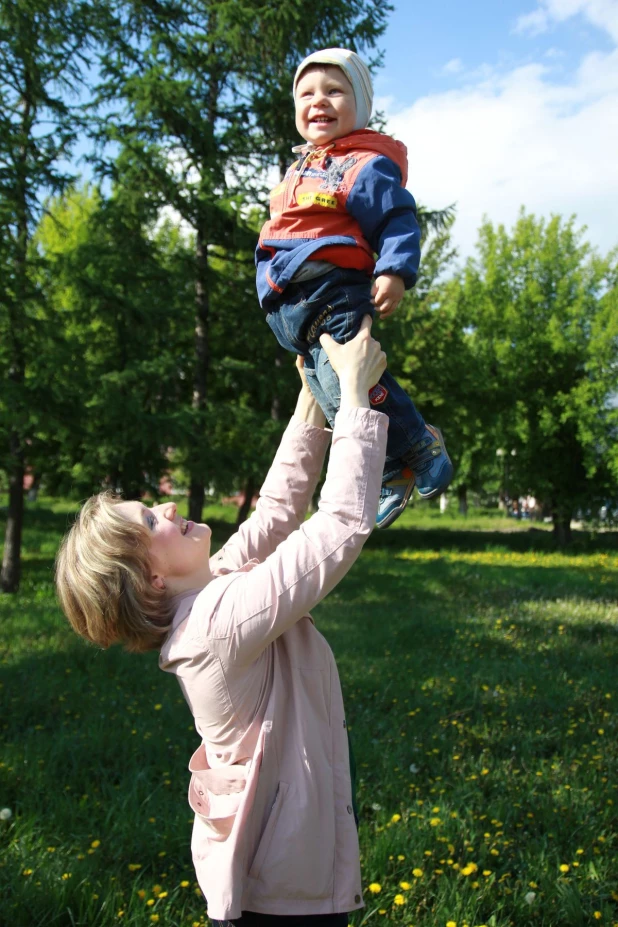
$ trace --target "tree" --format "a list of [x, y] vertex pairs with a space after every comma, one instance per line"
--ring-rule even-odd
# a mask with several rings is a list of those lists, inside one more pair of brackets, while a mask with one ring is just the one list
[[0, 411], [0, 453], [9, 484], [9, 502], [0, 585], [6, 593], [18, 589], [23, 515], [23, 480], [34, 423], [44, 407], [46, 390], [35, 373], [41, 329], [49, 330], [43, 297], [35, 280], [40, 258], [32, 246], [32, 233], [40, 214], [44, 196], [62, 189], [71, 179], [63, 165], [79, 132], [80, 122], [75, 107], [67, 101], [81, 82], [92, 25], [92, 5], [74, 0], [2, 0], [0, 7], [0, 219], [3, 273], [0, 294], [0, 374], [4, 385]]
[[51, 203], [34, 239], [46, 260], [44, 286], [63, 340], [53, 356], [54, 413], [38, 443], [46, 462], [46, 485], [53, 491], [89, 494], [106, 484], [129, 498], [139, 498], [146, 490], [157, 495], [160, 477], [168, 468], [168, 448], [179, 442], [182, 431], [182, 409], [190, 398], [192, 293], [186, 283], [190, 254], [178, 230], [167, 225], [156, 229], [156, 206], [123, 184], [106, 200], [95, 190], [73, 190]]
[[[161, 6], [130, 0], [109, 0], [107, 7], [111, 15], [101, 63], [102, 80], [97, 99], [106, 108], [99, 127], [99, 139], [116, 142], [129, 151], [136, 170], [130, 180], [176, 211], [191, 232], [195, 250], [193, 273], [195, 292], [195, 343], [191, 424], [185, 446], [185, 464], [190, 474], [189, 515], [196, 521], [201, 517], [208, 458], [212, 455], [208, 435], [208, 419], [219, 397], [210, 374], [213, 355], [210, 330], [213, 316], [213, 295], [217, 289], [217, 259], [251, 250], [255, 244], [255, 230], [245, 222], [241, 204], [246, 198], [249, 174], [254, 174], [260, 154], [272, 155], [281, 133], [265, 142], [271, 126], [261, 125], [252, 88], [261, 83], [289, 95], [291, 64], [317, 36], [347, 36], [353, 24], [360, 38], [381, 32], [388, 6], [368, 0], [321, 2], [310, 8], [299, 0], [286, 0], [274, 6], [270, 0], [248, 3], [233, 0], [193, 0]], [[102, 159], [99, 166], [114, 175], [114, 165]], [[292, 115], [292, 106], [288, 96], [286, 110]]]
[[469, 334], [477, 364], [478, 392], [494, 415], [494, 446], [487, 449], [490, 455], [500, 448], [510, 455], [510, 478], [512, 495], [532, 493], [552, 514], [555, 534], [560, 543], [569, 542], [571, 521], [578, 510], [586, 511], [600, 504], [615, 488], [615, 459], [607, 456], [615, 436], [616, 414], [609, 400], [618, 390], [618, 349], [616, 309], [617, 253], [601, 260], [583, 240], [584, 231], [575, 229], [575, 219], [538, 219], [522, 211], [511, 233], [486, 221], [480, 229], [476, 258], [469, 261], [453, 295], [460, 309], [460, 324]]

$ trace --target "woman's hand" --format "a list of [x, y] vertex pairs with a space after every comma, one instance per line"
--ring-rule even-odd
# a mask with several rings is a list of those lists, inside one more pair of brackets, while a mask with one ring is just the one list
[[300, 391], [295, 412], [296, 416], [309, 424], [313, 425], [320, 428], [324, 428], [326, 421], [325, 416], [310, 390], [304, 370], [304, 358], [301, 356], [296, 356], [296, 367], [302, 382], [302, 387]]
[[321, 334], [320, 342], [327, 355], [332, 366], [339, 378], [341, 387], [341, 408], [361, 407], [370, 408], [368, 396], [369, 391], [378, 381], [386, 368], [386, 356], [377, 341], [371, 337], [372, 318], [367, 315], [363, 318], [358, 334], [346, 344], [339, 344], [328, 334]]

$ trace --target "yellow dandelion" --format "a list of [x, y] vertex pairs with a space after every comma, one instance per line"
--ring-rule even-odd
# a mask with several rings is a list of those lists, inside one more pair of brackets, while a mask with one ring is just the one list
[[190, 883], [188, 882], [190, 881], [184, 880], [180, 882], [180, 887], [185, 888], [189, 887]]
[[415, 878], [421, 878], [423, 875], [423, 870], [419, 868], [415, 868], [412, 873]]
[[400, 854], [397, 857], [398, 861], [403, 861], [405, 860], [405, 856]]
[[150, 917], [150, 921], [154, 923], [157, 923], [159, 920], [159, 915], [157, 914], [152, 914]]
[[376, 882], [372, 882], [368, 887], [369, 892], [373, 894], [377, 894], [381, 892], [382, 888], [381, 884], [380, 884]]
[[598, 920], [602, 919], [602, 913], [599, 911], [595, 911], [593, 915], [596, 920]]
[[564, 873], [566, 873], [568, 872], [570, 867], [569, 866], [568, 864], [561, 864], [559, 867], [560, 871]]
[[152, 891], [155, 896], [159, 895], [162, 889], [161, 885], [157, 884], [156, 883], [153, 887]]
[[145, 898], [146, 893], [144, 889], [140, 889], [137, 893], [139, 898], [142, 900]]
[[146, 902], [147, 906], [153, 906], [155, 903], [155, 899], [151, 898]]
[[160, 891], [157, 898], [162, 899], [168, 896], [169, 893], [166, 891]]
[[433, 817], [435, 818], [431, 818], [429, 822], [431, 827], [436, 827], [440, 825], [442, 820], [438, 817]]
[[138, 870], [142, 868], [142, 864], [130, 863], [132, 864], [128, 864], [128, 867], [129, 871], [133, 872]]
[[155, 710], [161, 710], [162, 708], [162, 704], [158, 703], [159, 704], [155, 704], [154, 707]]
[[397, 813], [396, 813], [392, 815], [391, 820], [392, 823], [396, 823], [400, 821], [401, 819], [401, 815]]
[[61, 879], [65, 881], [66, 881], [72, 877], [72, 874], [70, 873], [66, 873], [66, 872], [62, 874]]
[[27, 868], [23, 870], [22, 875], [25, 876], [30, 876], [33, 872], [34, 871], [30, 868]]
[[100, 845], [100, 840], [97, 839], [97, 840], [92, 841], [90, 846], [91, 846], [92, 849], [97, 849]]
[[457, 927], [457, 923], [455, 921], [449, 920], [451, 921], [446, 922], [446, 927]]
[[400, 881], [400, 888], [405, 891], [406, 891], [410, 890], [412, 886], [411, 885], [410, 883], [406, 881], [402, 881], [401, 883]]
[[404, 895], [400, 894], [396, 894], [393, 903], [396, 905], [402, 905], [405, 903], [405, 899]]

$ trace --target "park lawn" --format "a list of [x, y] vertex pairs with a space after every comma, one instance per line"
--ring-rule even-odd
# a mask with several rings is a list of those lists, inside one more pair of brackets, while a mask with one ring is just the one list
[[[580, 535], [569, 553], [556, 551], [549, 531], [501, 518], [474, 515], [464, 522], [427, 506], [414, 509], [388, 531], [374, 534], [352, 572], [313, 614], [337, 655], [357, 762], [361, 849], [366, 908], [350, 916], [353, 925], [391, 923], [417, 927], [534, 925], [552, 927], [618, 923], [618, 726], [615, 719], [618, 700], [618, 560], [616, 535]], [[205, 922], [205, 906], [194, 877], [189, 850], [192, 817], [186, 800], [188, 759], [199, 742], [176, 681], [158, 670], [156, 655], [130, 656], [116, 648], [103, 653], [80, 642], [68, 628], [55, 603], [52, 584], [53, 556], [74, 505], [47, 500], [28, 507], [22, 589], [18, 596], [0, 596], [0, 661], [3, 747], [0, 758], [0, 806], [12, 809], [12, 819], [0, 822], [0, 924], [9, 926], [198, 925]], [[229, 534], [234, 509], [217, 507], [208, 511], [217, 545]]]

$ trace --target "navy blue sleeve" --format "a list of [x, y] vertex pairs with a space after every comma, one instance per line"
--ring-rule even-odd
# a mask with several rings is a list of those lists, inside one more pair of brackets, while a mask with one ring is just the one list
[[378, 257], [375, 270], [375, 276], [385, 273], [397, 274], [403, 278], [406, 288], [412, 287], [416, 281], [420, 259], [420, 230], [416, 217], [416, 205], [413, 197], [401, 184], [401, 174], [398, 166], [389, 157], [379, 156], [370, 161], [360, 172], [349, 194], [346, 205], [347, 211], [357, 220], [365, 237]]

